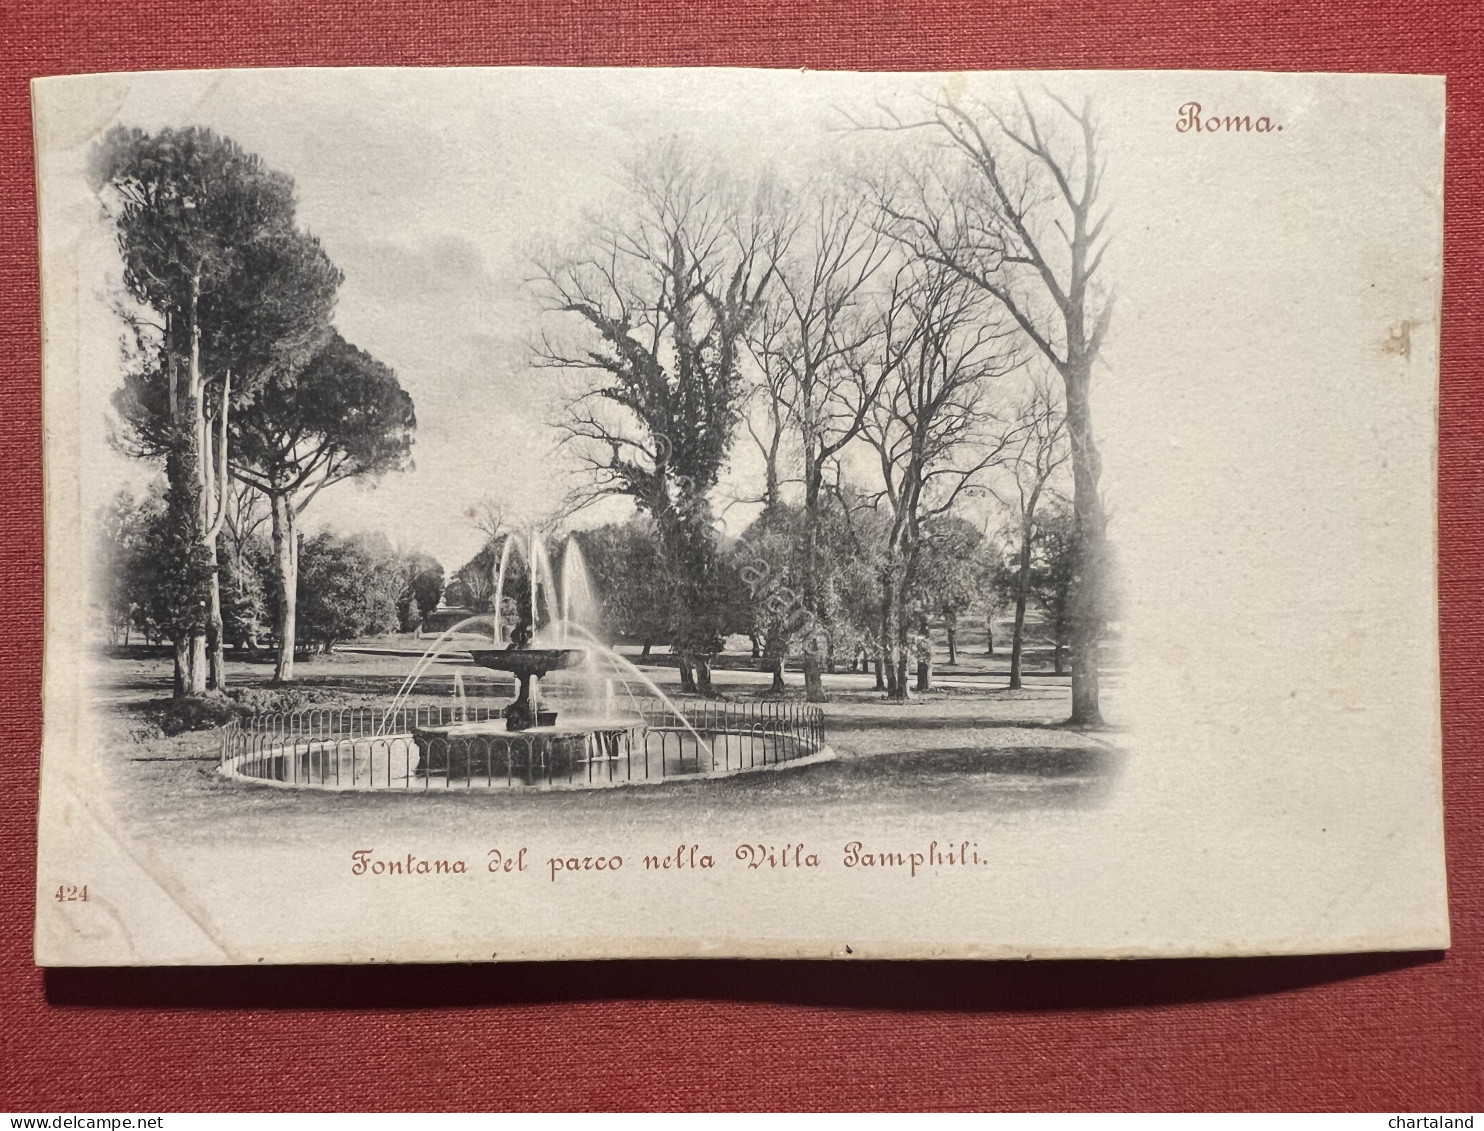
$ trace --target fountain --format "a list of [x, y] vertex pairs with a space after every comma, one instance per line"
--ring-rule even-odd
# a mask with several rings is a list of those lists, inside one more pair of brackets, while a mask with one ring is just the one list
[[[497, 748], [504, 753], [503, 772], [510, 773], [510, 745], [489, 742], [495, 735], [525, 735], [529, 741], [521, 745], [527, 753], [526, 774], [538, 768], [558, 775], [581, 759], [615, 757], [625, 735], [638, 719], [605, 711], [603, 719], [583, 719], [580, 724], [558, 726], [556, 711], [543, 706], [540, 693], [541, 681], [551, 671], [579, 668], [590, 660], [588, 647], [533, 647], [541, 591], [544, 587], [552, 632], [565, 643], [572, 590], [589, 591], [581, 556], [570, 541], [564, 561], [563, 578], [567, 599], [556, 601], [553, 569], [539, 534], [531, 532], [523, 553], [530, 578], [529, 611], [518, 620], [505, 647], [469, 650], [475, 665], [516, 676], [518, 696], [495, 718], [469, 722], [461, 712], [454, 721], [412, 728], [412, 738], [418, 749], [420, 772], [447, 771], [456, 763], [473, 773], [492, 771], [489, 758]], [[513, 540], [511, 536], [503, 549], [495, 582], [496, 608], [492, 636], [497, 646], [501, 641], [501, 608]]]
[[[576, 539], [566, 541], [559, 583], [539, 534], [506, 538], [494, 579], [495, 609], [452, 624], [421, 653], [386, 708], [316, 709], [284, 715], [265, 714], [228, 727], [223, 737], [221, 769], [228, 777], [327, 790], [592, 786], [661, 781], [671, 776], [722, 774], [797, 764], [828, 755], [819, 710], [786, 703], [707, 704], [692, 715], [682, 710], [649, 676], [590, 631], [601, 611]], [[516, 698], [501, 705], [470, 700], [463, 671], [453, 672], [453, 706], [416, 704], [411, 699], [420, 681], [446, 652], [465, 648], [474, 665], [515, 677]], [[507, 635], [506, 583], [513, 553], [519, 553], [529, 570], [528, 608], [517, 598], [514, 624]], [[566, 673], [555, 698], [544, 700], [542, 681], [556, 671]], [[453, 639], [463, 633], [479, 633], [483, 646]]]
[[530, 646], [533, 633], [529, 621], [522, 621], [513, 632], [510, 645], [504, 649], [471, 649], [471, 657], [477, 665], [515, 675], [518, 682], [518, 697], [503, 711], [507, 732], [525, 731], [537, 726], [555, 726], [557, 712], [541, 709], [539, 701], [539, 682], [549, 671], [576, 667], [587, 659], [587, 650], [572, 648], [534, 648]]

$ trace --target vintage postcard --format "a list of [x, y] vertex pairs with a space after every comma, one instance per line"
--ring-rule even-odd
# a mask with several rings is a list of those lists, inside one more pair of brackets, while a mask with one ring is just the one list
[[1447, 947], [1449, 936], [1442, 836], [1435, 506], [1444, 82], [1435, 77], [1176, 72], [905, 74], [512, 68], [183, 72], [39, 79], [33, 87], [42, 248], [47, 529], [45, 702], [35, 955], [42, 965], [472, 961], [640, 956], [977, 957], [1244, 955]]

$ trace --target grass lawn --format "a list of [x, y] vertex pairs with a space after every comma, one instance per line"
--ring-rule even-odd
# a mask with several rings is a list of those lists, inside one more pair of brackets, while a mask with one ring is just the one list
[[[157, 721], [170, 689], [170, 663], [164, 657], [107, 659], [96, 696], [106, 736], [103, 758], [116, 790], [113, 806], [137, 834], [190, 842], [265, 835], [288, 842], [383, 825], [393, 812], [398, 829], [438, 829], [518, 819], [523, 826], [666, 824], [701, 828], [779, 814], [803, 820], [825, 815], [984, 812], [1025, 815], [1094, 806], [1115, 783], [1122, 756], [1111, 733], [1088, 734], [1060, 726], [1070, 711], [1067, 678], [1033, 673], [1017, 693], [1005, 690], [1007, 657], [974, 655], [962, 648], [959, 666], [937, 668], [938, 689], [905, 703], [887, 703], [866, 675], [844, 672], [826, 678], [825, 732], [834, 761], [713, 780], [684, 780], [612, 790], [549, 791], [524, 788], [399, 794], [294, 790], [229, 781], [216, 773], [218, 738], [213, 730], [165, 736]], [[412, 664], [404, 652], [427, 646], [410, 638], [387, 638], [298, 664], [295, 698], [306, 706], [386, 705]], [[449, 703], [456, 671], [470, 695], [508, 695], [509, 682], [475, 667], [456, 651], [420, 682], [414, 702]], [[729, 700], [759, 699], [770, 681], [739, 656], [716, 671], [717, 688]], [[229, 686], [254, 689], [248, 698], [267, 698], [272, 664], [228, 662]], [[644, 671], [670, 694], [678, 695], [676, 670], [658, 656]], [[802, 698], [799, 676], [790, 674], [791, 695]]]

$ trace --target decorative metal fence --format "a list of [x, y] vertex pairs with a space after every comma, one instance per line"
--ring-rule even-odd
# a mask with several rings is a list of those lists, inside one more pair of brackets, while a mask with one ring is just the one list
[[472, 705], [404, 708], [390, 714], [371, 708], [319, 709], [252, 716], [223, 728], [220, 772], [237, 779], [330, 790], [417, 790], [533, 787], [589, 787], [733, 773], [776, 766], [811, 756], [824, 749], [823, 713], [818, 707], [782, 702], [687, 704], [682, 714], [659, 702], [644, 702], [616, 716], [585, 714], [580, 704], [562, 703], [557, 727], [518, 732], [497, 731], [500, 706]]

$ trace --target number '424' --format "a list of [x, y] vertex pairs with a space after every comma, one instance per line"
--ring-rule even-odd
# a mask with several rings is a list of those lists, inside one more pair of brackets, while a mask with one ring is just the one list
[[75, 885], [65, 884], [57, 887], [54, 897], [57, 902], [86, 902], [89, 898], [87, 885]]

